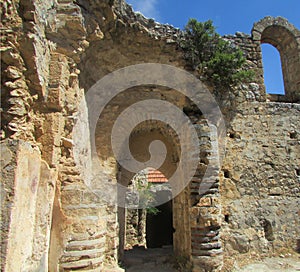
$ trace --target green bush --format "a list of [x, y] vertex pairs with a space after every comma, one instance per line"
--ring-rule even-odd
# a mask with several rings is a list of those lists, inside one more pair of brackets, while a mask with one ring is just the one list
[[155, 197], [153, 192], [150, 190], [152, 185], [152, 184], [140, 178], [137, 178], [135, 181], [135, 185], [137, 190], [139, 193], [139, 205], [140, 205], [146, 209], [148, 215], [149, 214], [155, 215], [158, 214], [160, 212], [158, 208], [151, 206], [153, 205], [155, 201]]
[[179, 45], [184, 49], [186, 58], [192, 65], [194, 70], [198, 70], [205, 77], [212, 80], [215, 85], [228, 87], [243, 82], [247, 82], [253, 79], [254, 73], [250, 70], [243, 70], [246, 60], [241, 49], [228, 41], [224, 40], [216, 31], [212, 21], [210, 20], [203, 23], [199, 22], [195, 19], [190, 19], [185, 28], [185, 34]]

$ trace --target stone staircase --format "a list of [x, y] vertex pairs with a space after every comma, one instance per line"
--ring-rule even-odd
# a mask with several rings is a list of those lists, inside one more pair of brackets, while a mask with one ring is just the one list
[[101, 271], [99, 267], [103, 264], [105, 247], [105, 236], [99, 236], [97, 237], [93, 237], [93, 239], [81, 240], [77, 240], [69, 241], [66, 247], [65, 252], [61, 260], [60, 268], [64, 271], [71, 271], [75, 270], [78, 271], [79, 269], [85, 271], [96, 271], [94, 272]]

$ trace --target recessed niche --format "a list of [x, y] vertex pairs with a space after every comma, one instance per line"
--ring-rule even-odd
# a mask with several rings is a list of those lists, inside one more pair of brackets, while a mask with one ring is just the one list
[[230, 138], [234, 139], [235, 137], [235, 133], [231, 132], [230, 131], [229, 136]]
[[265, 238], [269, 241], [273, 241], [275, 240], [273, 232], [273, 229], [271, 224], [270, 221], [266, 220], [264, 220], [263, 223], [264, 232]]
[[228, 133], [227, 136], [232, 139], [240, 139], [241, 138], [239, 134], [234, 131], [232, 131]]
[[229, 170], [225, 170], [223, 171], [224, 173], [224, 178], [230, 178], [231, 176]]
[[289, 133], [290, 135], [291, 140], [292, 139], [296, 139], [297, 138], [297, 134], [295, 131]]

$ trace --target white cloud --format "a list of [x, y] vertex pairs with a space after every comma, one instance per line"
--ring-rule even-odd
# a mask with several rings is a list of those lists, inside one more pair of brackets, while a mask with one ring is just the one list
[[157, 0], [131, 0], [127, 2], [132, 5], [135, 11], [141, 12], [143, 15], [149, 18], [154, 18], [157, 20], [159, 20], [159, 12], [157, 9]]

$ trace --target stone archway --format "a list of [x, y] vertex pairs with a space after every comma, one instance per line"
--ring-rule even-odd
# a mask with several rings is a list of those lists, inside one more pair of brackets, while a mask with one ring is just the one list
[[[221, 208], [219, 200], [219, 187], [218, 176], [220, 164], [219, 158], [217, 130], [209, 124], [205, 117], [189, 99], [175, 90], [157, 86], [139, 86], [127, 90], [114, 97], [100, 114], [95, 133], [95, 142], [100, 163], [99, 167], [100, 171], [97, 180], [101, 197], [96, 201], [90, 198], [82, 200], [89, 202], [83, 207], [91, 207], [90, 212], [96, 212], [105, 232], [95, 236], [95, 243], [101, 238], [105, 245], [101, 250], [105, 250], [105, 258], [118, 261], [122, 258], [124, 246], [125, 227], [125, 211], [122, 205], [116, 206], [116, 202], [104, 204], [105, 200], [113, 199], [116, 192], [109, 192], [101, 185], [105, 183], [114, 185], [118, 181], [125, 189], [136, 173], [123, 168], [119, 168], [111, 146], [112, 128], [117, 117], [132, 104], [145, 98], [152, 99], [163, 97], [179, 108], [189, 119], [196, 131], [196, 135], [199, 139], [199, 144], [196, 148], [199, 152], [196, 172], [192, 180], [179, 180], [184, 185], [179, 193], [173, 195], [172, 207], [174, 232], [173, 239], [174, 254], [194, 264], [195, 268], [200, 267], [207, 269], [218, 269], [222, 264], [222, 252], [220, 240], [220, 220]], [[150, 156], [149, 147], [154, 140], [161, 140], [166, 148], [166, 157], [159, 169], [169, 180], [178, 166], [179, 161], [183, 159], [179, 157], [181, 146], [190, 142], [179, 142], [175, 131], [168, 124], [151, 119], [137, 124], [131, 133], [129, 139], [129, 147], [131, 154], [137, 161], [144, 162], [148, 161]], [[95, 214], [85, 213], [80, 222], [81, 226], [86, 226], [83, 218], [94, 218]], [[74, 244], [80, 245], [80, 241], [71, 240], [66, 247], [70, 247]], [[200, 186], [208, 184], [206, 191], [200, 194]], [[82, 209], [82, 205], [70, 206], [70, 209], [78, 208]], [[117, 197], [122, 199], [124, 192], [117, 193]], [[98, 206], [105, 208], [105, 214], [102, 209], [98, 214]], [[65, 267], [69, 266], [69, 259], [66, 260]], [[93, 230], [96, 228], [92, 225], [88, 228]], [[120, 134], [120, 139], [126, 139]], [[206, 171], [209, 165], [211, 171]], [[84, 193], [84, 197], [89, 194]], [[76, 235], [81, 238], [80, 234]]]
[[[130, 141], [132, 154], [140, 161], [145, 161], [149, 155], [148, 150], [149, 144], [154, 140], [160, 140], [167, 146], [167, 156], [165, 161], [160, 170], [161, 172], [165, 174], [166, 178], [170, 177], [176, 169], [178, 160], [178, 147], [176, 143], [176, 136], [173, 132], [174, 140], [172, 137], [172, 133], [168, 135], [169, 128], [164, 124], [157, 121], [142, 124], [136, 128]], [[122, 260], [125, 244], [125, 225], [126, 209], [119, 207], [118, 212], [118, 219], [120, 232], [119, 237], [119, 255]], [[119, 170], [119, 182], [123, 185], [127, 186], [132, 180], [136, 173], [132, 173], [121, 167]], [[177, 240], [184, 241], [189, 241], [191, 237], [185, 237], [189, 232], [175, 231], [174, 236], [178, 236]], [[150, 237], [155, 233], [149, 233], [147, 238], [149, 244], [149, 237], [152, 241], [150, 247], [163, 243], [165, 242], [163, 240], [154, 242]], [[177, 219], [178, 211], [170, 209], [169, 212], [173, 213], [175, 223], [180, 221]], [[162, 208], [166, 207], [166, 203], [162, 203], [158, 205]], [[149, 219], [148, 215], [147, 220], [153, 219], [158, 220], [160, 219], [157, 217]], [[172, 197], [170, 194], [170, 200], [172, 203]], [[188, 221], [184, 224], [188, 227]], [[175, 250], [179, 251], [175, 244]], [[170, 230], [170, 232], [173, 232], [172, 226]], [[174, 229], [176, 229], [176, 225], [174, 225]], [[187, 251], [184, 255], [188, 255]]]
[[[219, 156], [218, 151], [217, 137], [202, 117], [194, 115], [194, 121], [197, 127], [201, 141], [200, 151], [201, 161], [195, 175], [191, 182], [172, 200], [173, 225], [174, 229], [173, 238], [173, 246], [174, 254], [193, 263], [195, 267], [207, 267], [204, 269], [216, 269], [222, 265], [222, 252], [220, 240], [220, 214], [221, 208], [219, 200], [218, 165]], [[168, 179], [176, 167], [178, 159], [176, 141], [170, 142], [171, 137], [166, 137], [166, 133], [158, 122], [151, 123], [145, 123], [133, 133], [131, 151], [139, 160], [143, 161], [147, 155], [147, 148], [152, 140], [159, 139], [165, 143], [169, 152], [165, 162], [160, 169]], [[125, 208], [119, 208], [119, 224], [120, 232], [119, 239], [120, 259], [123, 259], [125, 234]], [[203, 176], [209, 163], [215, 165], [214, 170], [209, 177], [212, 182], [212, 186], [203, 195], [199, 195], [199, 187], [202, 182], [209, 182], [208, 180], [203, 181]], [[121, 168], [119, 172], [119, 180], [124, 185], [128, 184], [133, 177], [135, 173], [131, 173]]]

